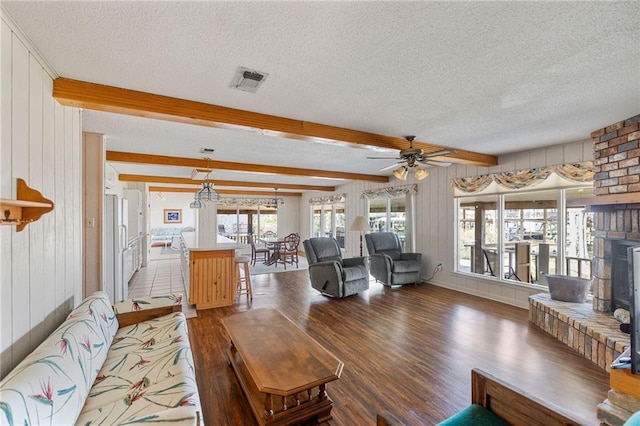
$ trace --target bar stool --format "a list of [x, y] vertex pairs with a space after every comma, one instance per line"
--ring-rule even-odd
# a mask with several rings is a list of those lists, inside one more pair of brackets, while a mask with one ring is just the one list
[[[234, 261], [237, 265], [235, 269], [236, 275], [237, 276], [236, 281], [237, 286], [236, 295], [237, 298], [245, 293], [251, 301], [253, 299], [249, 268], [249, 264], [252, 259], [248, 256], [235, 256]], [[239, 267], [242, 265], [244, 269], [244, 278], [240, 273]], [[246, 285], [243, 287], [243, 283]]]

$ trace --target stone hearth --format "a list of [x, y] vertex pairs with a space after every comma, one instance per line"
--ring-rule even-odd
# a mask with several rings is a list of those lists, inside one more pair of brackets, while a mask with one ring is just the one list
[[551, 300], [549, 294], [541, 293], [529, 297], [529, 318], [534, 324], [575, 350], [588, 359], [603, 369], [609, 371], [611, 363], [621, 354], [630, 343], [629, 335], [620, 332], [618, 321], [614, 319], [611, 313], [600, 312], [594, 311], [591, 300], [584, 303], [574, 303]]

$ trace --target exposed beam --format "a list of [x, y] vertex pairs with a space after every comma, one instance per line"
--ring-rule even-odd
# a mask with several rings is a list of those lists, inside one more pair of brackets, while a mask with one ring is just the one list
[[[240, 190], [236, 190], [216, 189], [216, 193], [217, 192], [221, 194], [236, 195], [267, 196], [274, 197], [274, 191], [258, 191]], [[198, 189], [193, 187], [188, 188], [184, 187], [170, 187], [150, 186], [149, 189], [150, 192], [162, 192], [185, 193], [194, 193]], [[282, 196], [301, 197], [303, 193], [297, 192], [279, 192], [277, 196]]]
[[[335, 186], [304, 185], [279, 183], [257, 182], [233, 181], [216, 180], [210, 179], [216, 186], [233, 187], [248, 187], [285, 189], [311, 191], [322, 191], [331, 192], [335, 191]], [[127, 174], [119, 174], [119, 181], [130, 182], [161, 183], [170, 184], [193, 185], [199, 185], [203, 181], [195, 181], [189, 178], [184, 178], [160, 176], [139, 175]]]
[[107, 151], [106, 156], [107, 161], [168, 166], [175, 166], [195, 168], [204, 168], [274, 174], [280, 174], [315, 177], [369, 181], [380, 183], [385, 183], [389, 181], [389, 177], [385, 176], [339, 172], [286, 167], [230, 162], [180, 157], [176, 157], [157, 155], [112, 151]]
[[[53, 97], [63, 105], [108, 112], [221, 128], [248, 130], [261, 129], [287, 138], [329, 143], [341, 143], [353, 146], [372, 146], [399, 150], [407, 147], [406, 139], [399, 137], [393, 137], [298, 120], [176, 98], [58, 77], [53, 83]], [[457, 149], [454, 153], [441, 157], [455, 163], [488, 166], [498, 165], [496, 156]], [[446, 147], [415, 141], [414, 146], [428, 153], [446, 149]]]

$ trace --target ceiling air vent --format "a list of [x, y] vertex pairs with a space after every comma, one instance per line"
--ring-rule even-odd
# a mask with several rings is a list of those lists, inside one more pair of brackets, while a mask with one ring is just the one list
[[200, 151], [200, 153], [207, 154], [212, 154], [215, 150], [216, 149], [210, 148], [201, 148]]
[[269, 75], [266, 73], [242, 67], [239, 67], [232, 82], [230, 87], [240, 90], [252, 93], [256, 93], [256, 92], [259, 87], [265, 80]]

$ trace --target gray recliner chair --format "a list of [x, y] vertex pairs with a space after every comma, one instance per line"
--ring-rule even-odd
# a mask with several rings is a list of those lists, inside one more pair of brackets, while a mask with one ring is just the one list
[[389, 232], [379, 232], [373, 233], [365, 234], [366, 245], [369, 253], [371, 273], [377, 280], [388, 286], [394, 286], [421, 282], [421, 253], [404, 253], [399, 238], [395, 233]]
[[304, 248], [309, 265], [309, 273], [312, 287], [327, 296], [341, 298], [369, 289], [369, 272], [365, 257], [345, 258], [343, 260], [337, 241], [333, 238], [319, 237], [321, 238], [313, 238], [303, 241]]

